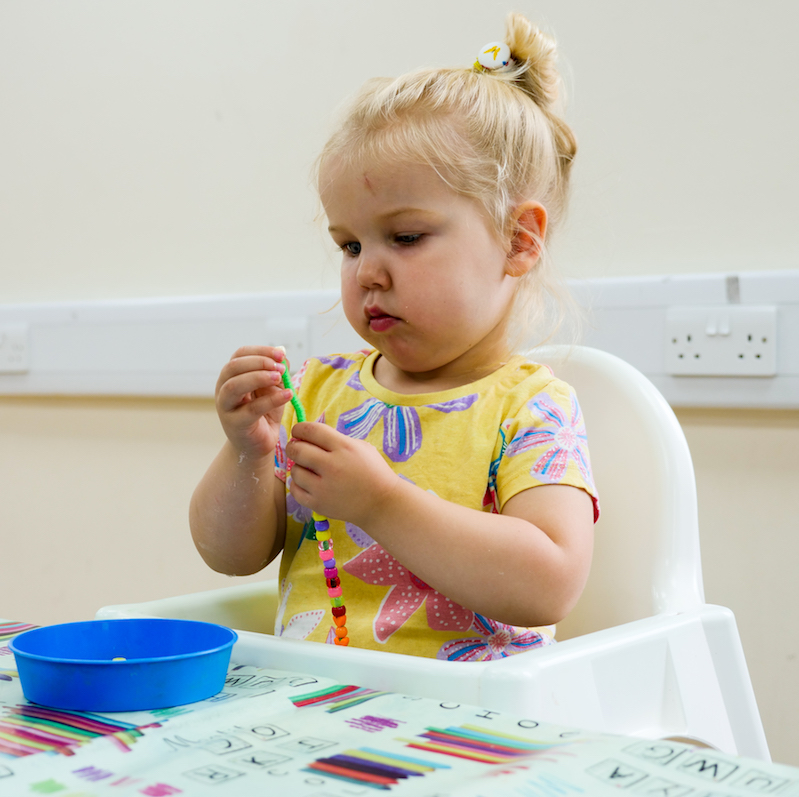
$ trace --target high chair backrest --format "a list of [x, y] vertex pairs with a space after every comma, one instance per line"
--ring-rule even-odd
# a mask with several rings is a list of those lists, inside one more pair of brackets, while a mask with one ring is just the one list
[[595, 528], [595, 548], [592, 569], [586, 589], [572, 613], [558, 625], [558, 639], [565, 639], [661, 613], [672, 614], [704, 604], [693, 466], [685, 437], [673, 412], [655, 386], [634, 367], [611, 354], [587, 347], [557, 345], [539, 348], [526, 353], [530, 359], [549, 365], [557, 376], [574, 387], [585, 418], [592, 467], [599, 494], [601, 516]]

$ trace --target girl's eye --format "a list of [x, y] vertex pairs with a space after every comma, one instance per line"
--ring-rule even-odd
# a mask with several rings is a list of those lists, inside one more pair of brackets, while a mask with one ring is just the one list
[[348, 242], [341, 247], [342, 251], [343, 251], [351, 256], [357, 256], [361, 251], [361, 244], [358, 242]]
[[395, 239], [399, 244], [407, 246], [412, 245], [416, 243], [421, 239], [422, 235], [414, 233], [415, 234], [401, 234], [396, 236]]

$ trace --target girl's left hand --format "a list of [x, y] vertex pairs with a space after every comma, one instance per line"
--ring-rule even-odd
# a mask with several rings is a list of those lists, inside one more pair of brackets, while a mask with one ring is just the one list
[[286, 446], [286, 455], [292, 462], [290, 492], [297, 501], [322, 516], [350, 522], [362, 528], [368, 527], [370, 517], [379, 510], [384, 500], [397, 485], [399, 478], [391, 469], [377, 449], [368, 442], [350, 438], [323, 423], [297, 423], [292, 429], [292, 438]]

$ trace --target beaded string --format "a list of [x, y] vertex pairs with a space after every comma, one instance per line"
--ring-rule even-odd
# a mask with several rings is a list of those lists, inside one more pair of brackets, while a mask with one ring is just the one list
[[[317, 543], [319, 555], [324, 567], [324, 574], [331, 605], [331, 611], [335, 625], [335, 644], [343, 646], [349, 645], [348, 631], [346, 625], [346, 607], [343, 600], [342, 589], [334, 555], [333, 541], [329, 521], [326, 517], [312, 512], [315, 539]], [[295, 411], [298, 422], [306, 422], [305, 412], [293, 386], [287, 368], [282, 372], [282, 380], [284, 387], [292, 392], [291, 403]]]

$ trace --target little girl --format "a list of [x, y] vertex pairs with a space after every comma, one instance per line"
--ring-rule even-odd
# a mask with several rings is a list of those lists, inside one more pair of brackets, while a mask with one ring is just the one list
[[554, 43], [519, 15], [509, 16], [506, 42], [484, 47], [472, 69], [429, 69], [367, 83], [319, 158], [318, 185], [331, 236], [342, 252], [341, 289], [344, 314], [370, 347], [367, 351], [314, 358], [305, 363], [295, 382], [309, 422], [299, 422], [281, 375], [287, 366], [281, 350], [267, 346], [242, 347], [223, 368], [216, 389], [217, 411], [228, 439], [192, 497], [191, 528], [197, 548], [211, 568], [231, 575], [256, 573], [283, 551], [276, 635], [454, 660], [482, 660], [505, 656], [552, 642], [552, 626], [572, 609], [586, 582], [592, 553], [593, 524], [598, 513], [580, 409], [572, 390], [544, 367], [514, 353], [520, 307], [550, 284], [543, 242], [563, 215], [575, 143], [568, 125], [553, 111], [558, 85]]

